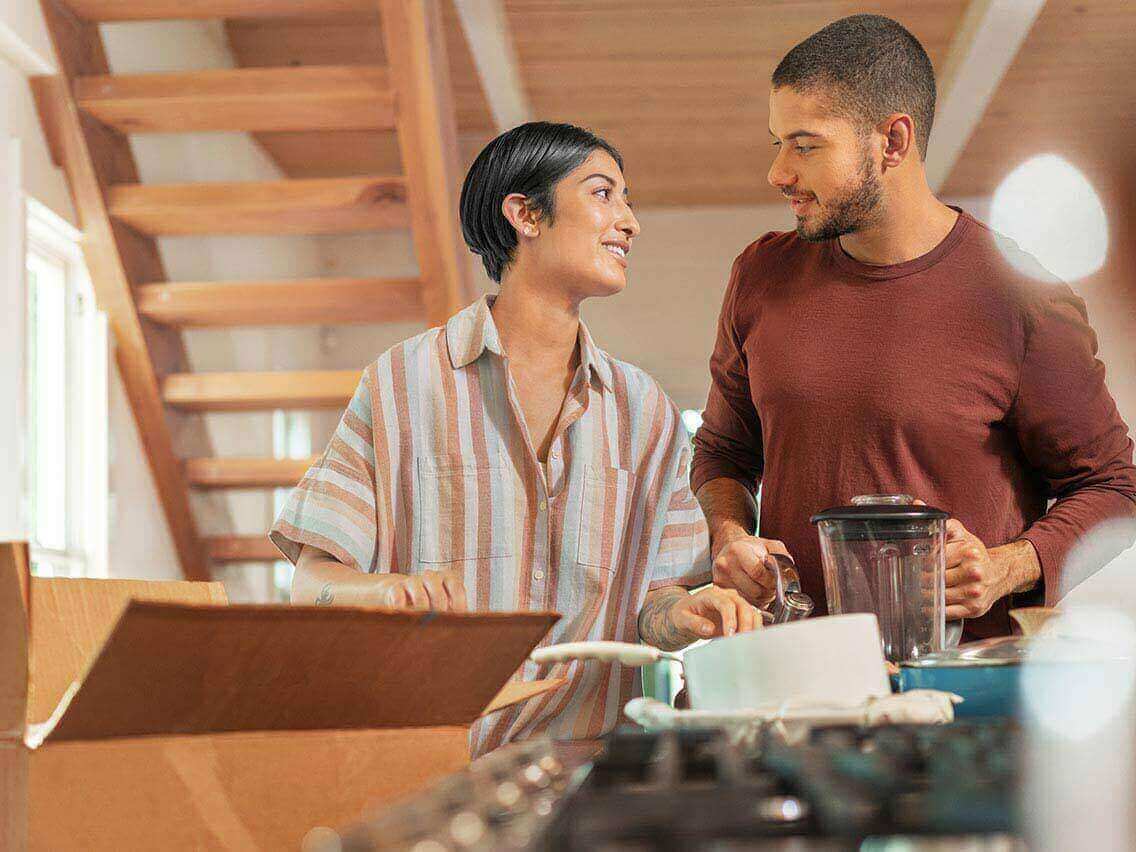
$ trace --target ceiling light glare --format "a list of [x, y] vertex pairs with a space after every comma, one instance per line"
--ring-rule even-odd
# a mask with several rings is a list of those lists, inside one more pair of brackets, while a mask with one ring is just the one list
[[[993, 229], [1015, 241], [1020, 249], [1032, 256], [1054, 276], [1069, 282], [1091, 275], [1104, 265], [1108, 248], [1108, 220], [1099, 195], [1082, 172], [1062, 157], [1052, 154], [1036, 156], [1023, 163], [1011, 172], [996, 189], [991, 203], [990, 224]], [[1043, 277], [1030, 261], [1006, 246], [1006, 258], [1020, 271], [1035, 277]]]

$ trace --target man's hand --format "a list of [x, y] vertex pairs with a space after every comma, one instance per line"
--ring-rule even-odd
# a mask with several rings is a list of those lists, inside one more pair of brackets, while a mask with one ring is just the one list
[[428, 570], [420, 575], [387, 574], [375, 576], [376, 595], [375, 604], [379, 606], [400, 609], [464, 612], [468, 609], [466, 592], [461, 574], [456, 572]]
[[946, 523], [946, 616], [948, 620], [979, 617], [989, 611], [995, 602], [1009, 594], [1030, 588], [1040, 576], [1040, 567], [1034, 547], [1027, 541], [1017, 541], [1001, 547], [990, 549], [957, 520], [952, 518]]
[[649, 594], [639, 617], [639, 634], [644, 642], [664, 650], [678, 650], [698, 640], [750, 631], [761, 626], [761, 616], [736, 590], [709, 586], [693, 594], [680, 587], [666, 588]]
[[780, 569], [773, 554], [790, 555], [783, 542], [742, 534], [736, 534], [725, 542], [716, 553], [712, 568], [712, 579], [714, 584], [722, 588], [736, 590], [746, 600], [756, 606], [766, 608], [775, 596], [776, 583], [775, 571]]

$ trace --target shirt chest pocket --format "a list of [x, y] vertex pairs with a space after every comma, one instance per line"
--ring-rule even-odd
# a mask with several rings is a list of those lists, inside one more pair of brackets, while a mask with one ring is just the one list
[[580, 519], [577, 560], [581, 564], [615, 570], [619, 565], [627, 537], [634, 492], [635, 476], [629, 471], [616, 468], [595, 467], [590, 465], [586, 468]]
[[445, 563], [513, 556], [514, 550], [514, 521], [512, 508], [493, 498], [508, 474], [506, 468], [497, 465], [477, 466], [448, 463], [429, 458], [419, 458], [418, 470], [417, 528], [419, 561], [423, 563]]

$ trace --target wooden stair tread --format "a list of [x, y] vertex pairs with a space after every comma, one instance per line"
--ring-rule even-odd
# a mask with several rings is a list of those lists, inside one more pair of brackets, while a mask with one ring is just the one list
[[180, 282], [142, 285], [136, 292], [139, 313], [156, 322], [173, 327], [204, 327], [415, 322], [424, 319], [421, 284], [417, 278], [318, 278], [287, 281]]
[[270, 488], [295, 486], [307, 470], [319, 457], [298, 458], [212, 457], [187, 459], [185, 463], [186, 478], [191, 486], [198, 488]]
[[240, 183], [221, 182], [178, 184], [118, 184], [110, 187], [106, 198], [111, 216], [145, 235], [268, 234], [311, 234], [406, 228], [409, 223], [405, 179], [401, 176], [368, 176], [358, 177], [288, 180]]
[[395, 128], [394, 99], [387, 68], [379, 66], [304, 66], [296, 67], [227, 69], [131, 75], [95, 75], [79, 77], [75, 84], [77, 102], [85, 112], [105, 124], [125, 133], [221, 131], [389, 130]]
[[285, 559], [268, 538], [266, 534], [262, 535], [225, 535], [208, 537], [206, 541], [209, 557], [213, 562], [222, 564], [236, 562], [273, 562]]
[[212, 373], [185, 373], [168, 375], [163, 382], [163, 398], [167, 404], [183, 410], [200, 411], [245, 411], [283, 409], [344, 409], [352, 397], [362, 374], [357, 370], [315, 370], [311, 371], [287, 371]]
[[316, 16], [343, 14], [373, 13], [375, 8], [373, 0], [190, 0], [75, 0], [65, 0], [67, 6], [79, 17], [85, 20], [96, 22], [191, 19], [283, 17]]

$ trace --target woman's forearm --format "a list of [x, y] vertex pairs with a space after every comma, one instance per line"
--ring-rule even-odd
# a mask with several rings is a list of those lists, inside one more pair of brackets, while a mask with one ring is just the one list
[[380, 603], [388, 575], [365, 574], [341, 563], [329, 554], [319, 549], [304, 545], [297, 561], [292, 584], [291, 600], [294, 604], [323, 606], [340, 605], [375, 605]]
[[699, 637], [690, 635], [676, 626], [670, 615], [671, 608], [682, 599], [688, 597], [689, 593], [684, 587], [664, 587], [648, 594], [638, 617], [638, 633], [642, 642], [665, 651], [674, 651], [685, 647]]

